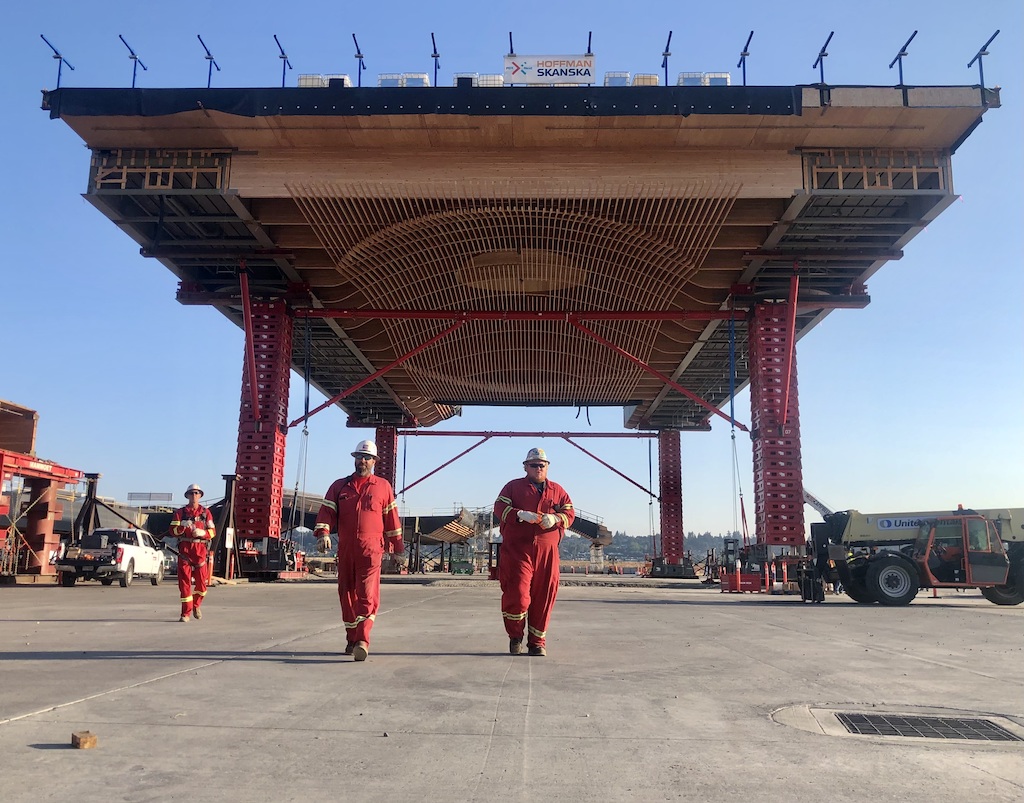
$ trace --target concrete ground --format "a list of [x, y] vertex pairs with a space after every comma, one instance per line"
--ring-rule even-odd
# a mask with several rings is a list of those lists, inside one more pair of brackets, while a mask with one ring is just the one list
[[[387, 801], [733, 801], [1014, 801], [1024, 800], [1024, 743], [849, 735], [834, 714], [860, 712], [985, 718], [1024, 738], [1024, 609], [993, 606], [975, 593], [922, 596], [906, 609], [859, 605], [838, 596], [813, 606], [788, 596], [724, 594], [694, 582], [628, 582], [563, 586], [549, 630], [549, 657], [510, 656], [501, 623], [498, 584], [477, 577], [385, 584], [368, 661], [359, 664], [340, 654], [345, 642], [334, 588], [323, 582], [231, 585], [212, 588], [202, 622], [178, 623], [176, 586], [0, 586], [0, 773], [4, 801], [74, 800]], [[96, 749], [72, 749], [71, 733], [95, 733]]]

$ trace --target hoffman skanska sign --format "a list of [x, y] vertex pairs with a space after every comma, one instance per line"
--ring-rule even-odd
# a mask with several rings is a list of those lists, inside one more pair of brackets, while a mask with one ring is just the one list
[[519, 84], [545, 84], [566, 83], [589, 84], [595, 83], [595, 59], [593, 55], [520, 56], [514, 55], [504, 57], [504, 79], [506, 83]]

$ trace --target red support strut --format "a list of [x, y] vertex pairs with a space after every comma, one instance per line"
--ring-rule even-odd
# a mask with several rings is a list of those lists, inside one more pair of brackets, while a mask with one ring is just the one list
[[[239, 480], [236, 487], [235, 514], [236, 541], [271, 539], [280, 540], [281, 530], [287, 413], [292, 345], [292, 321], [283, 302], [258, 302], [251, 305], [251, 359], [244, 360], [236, 470]], [[263, 560], [267, 558], [267, 551], [262, 551]]]
[[378, 450], [378, 457], [375, 468], [375, 473], [388, 481], [395, 487], [397, 468], [398, 438], [397, 427], [386, 425], [376, 427], [376, 442]]
[[658, 439], [659, 446], [660, 516], [663, 558], [666, 565], [680, 565], [684, 556], [684, 536], [681, 485], [681, 464], [680, 435], [679, 431], [661, 430]]
[[779, 545], [799, 545], [805, 542], [803, 504], [803, 494], [794, 329], [789, 324], [789, 304], [759, 304], [754, 309], [749, 324], [751, 397], [756, 539], [758, 544]]

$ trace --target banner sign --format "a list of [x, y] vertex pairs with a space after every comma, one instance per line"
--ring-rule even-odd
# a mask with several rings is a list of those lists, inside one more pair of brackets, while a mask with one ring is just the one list
[[147, 502], [152, 502], [173, 501], [173, 494], [165, 492], [128, 492], [128, 502], [138, 501]]
[[506, 84], [554, 84], [559, 83], [592, 84], [596, 82], [595, 58], [593, 54], [581, 55], [527, 56], [512, 55], [504, 57], [504, 79]]

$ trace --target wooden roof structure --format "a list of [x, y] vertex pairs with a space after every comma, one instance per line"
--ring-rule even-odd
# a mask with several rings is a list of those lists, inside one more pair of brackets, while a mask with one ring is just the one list
[[746, 328], [735, 324], [757, 300], [787, 300], [794, 270], [800, 276], [797, 329], [802, 336], [834, 308], [868, 304], [865, 282], [954, 200], [950, 156], [999, 99], [998, 91], [979, 87], [538, 87], [198, 89], [141, 90], [64, 88], [44, 94], [44, 108], [71, 127], [93, 152], [86, 198], [180, 280], [181, 302], [213, 305], [241, 327], [240, 264], [255, 298], [286, 300], [296, 316], [292, 366], [330, 399], [388, 365], [391, 370], [340, 401], [353, 426], [431, 426], [456, 414], [461, 405], [622, 406], [626, 428], [699, 430], [748, 378]]

